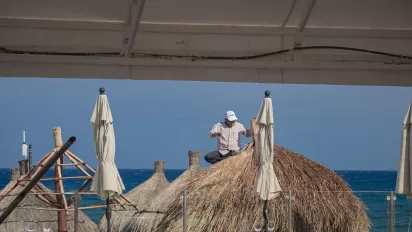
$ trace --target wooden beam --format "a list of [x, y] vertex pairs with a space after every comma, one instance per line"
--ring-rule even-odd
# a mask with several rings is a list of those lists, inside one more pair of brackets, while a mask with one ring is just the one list
[[42, 158], [38, 163], [38, 165], [42, 165], [43, 166], [36, 168], [38, 169], [34, 168], [27, 173], [23, 178], [23, 179], [28, 178], [29, 178], [32, 173], [34, 172], [33, 176], [37, 174], [42, 167], [45, 166], [45, 165], [52, 155], [53, 154], [54, 154], [53, 150], [51, 151]]
[[39, 185], [36, 184], [33, 189], [34, 189], [40, 193], [42, 193], [37, 196], [41, 195], [45, 197], [44, 198], [48, 201], [49, 201], [49, 204], [51, 204], [56, 207], [58, 206], [57, 200], [53, 199], [52, 194], [48, 193], [45, 192], [43, 188]]
[[87, 176], [87, 177], [92, 178], [93, 178], [87, 171], [82, 168], [79, 164], [85, 165], [87, 163], [83, 162], [77, 162], [70, 154], [66, 153], [64, 154], [72, 163], [72, 165], [75, 165], [77, 169]]
[[[75, 176], [71, 177], [61, 177], [47, 178], [43, 178], [39, 180], [41, 181], [57, 181], [61, 180], [76, 179], [88, 179], [91, 177], [85, 176]], [[19, 181], [17, 182], [29, 181], [32, 179], [20, 179], [16, 181]], [[56, 166], [56, 168], [60, 167], [62, 166]]]
[[[65, 193], [65, 190], [63, 180], [62, 171], [63, 171], [61, 166], [55, 168], [59, 169], [58, 176], [60, 179], [58, 180], [61, 192], [59, 193]], [[63, 200], [65, 210], [66, 209], [68, 208], [67, 204], [67, 200], [65, 196], [65, 194], [63, 194], [61, 195]], [[59, 162], [58, 160], [58, 163], [63, 164], [63, 155], [60, 160]]]
[[127, 18], [124, 30], [124, 33], [122, 43], [122, 49], [120, 55], [129, 58], [131, 55], [136, 37], [140, 23], [140, 22], [143, 12], [146, 0], [132, 0], [132, 3], [129, 5], [129, 9]]
[[[91, 178], [87, 180], [86, 180], [81, 187], [77, 190], [79, 193], [80, 194], [82, 194], [82, 192], [88, 185], [93, 179]], [[72, 203], [72, 198], [70, 198], [67, 202], [68, 206], [70, 206], [73, 202]], [[94, 192], [93, 194], [95, 194]]]
[[[55, 169], [55, 173], [54, 175], [56, 180], [55, 181], [55, 189], [56, 193], [64, 193], [64, 189], [62, 181], [62, 170], [61, 166], [56, 166]], [[62, 211], [58, 211], [58, 232], [67, 232], [67, 216], [66, 212]], [[59, 209], [67, 210], [67, 203], [64, 195], [56, 195], [57, 202], [59, 205]], [[62, 155], [57, 161], [57, 164], [62, 163], [63, 157]]]
[[[74, 208], [63, 209], [53, 208], [32, 207], [29, 206], [21, 206], [16, 208], [25, 209], [30, 209], [39, 210], [52, 211], [63, 212], [70, 211], [74, 211]], [[94, 205], [90, 206], [80, 207], [77, 209], [82, 210], [91, 209], [104, 208], [108, 206], [105, 204], [100, 204], [98, 205]], [[109, 204], [112, 206], [120, 206], [123, 204]], [[124, 206], [134, 206], [132, 205], [124, 204], [126, 205]], [[119, 210], [114, 210], [117, 211], [121, 211]], [[142, 212], [147, 212], [145, 211], [144, 211]]]
[[75, 160], [80, 163], [84, 163], [83, 164], [85, 167], [87, 169], [93, 173], [93, 175], [96, 171], [85, 162], [83, 161], [71, 152], [69, 151], [67, 151], [67, 154], [73, 158]]
[[127, 203], [131, 204], [137, 211], [138, 209], [138, 207], [131, 202], [124, 194], [121, 194], [120, 197], [124, 199]]
[[[52, 165], [54, 166], [76, 166], [80, 164], [84, 164], [85, 163], [81, 163], [76, 162], [74, 163], [57, 164]], [[38, 165], [33, 165], [33, 167], [41, 167], [45, 165], [40, 164]]]

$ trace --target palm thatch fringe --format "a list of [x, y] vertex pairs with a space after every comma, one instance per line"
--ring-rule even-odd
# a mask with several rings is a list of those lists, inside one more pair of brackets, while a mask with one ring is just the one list
[[[148, 205], [156, 196], [170, 185], [164, 173], [164, 161], [155, 161], [155, 173], [147, 180], [125, 194], [127, 198], [133, 202], [139, 210], [147, 207]], [[122, 232], [125, 225], [130, 219], [134, 214], [138, 212], [134, 207], [127, 207], [126, 211], [120, 207], [114, 207], [112, 214], [111, 227], [111, 232]], [[100, 227], [102, 231], [107, 231], [107, 221], [104, 214], [100, 221]]]
[[185, 189], [181, 187], [186, 185], [190, 179], [197, 175], [201, 169], [199, 160], [200, 156], [200, 152], [194, 151], [189, 151], [189, 166], [185, 172], [171, 183], [170, 186], [163, 191], [152, 200], [148, 207], [142, 209], [151, 212], [139, 212], [133, 215], [131, 219], [127, 223], [124, 228], [123, 232], [151, 232], [156, 227], [158, 223], [163, 217], [165, 212], [173, 201], [175, 199], [181, 195], [180, 189]]
[[[31, 223], [36, 226], [36, 231], [43, 231], [43, 225], [47, 224], [53, 231], [57, 231], [57, 215], [56, 211], [38, 210], [32, 209], [16, 208], [0, 226], [0, 232], [21, 231], [27, 231], [28, 224]], [[34, 195], [30, 194], [25, 197], [18, 207], [31, 207], [52, 209], [56, 209], [56, 207], [51, 205], [40, 199], [38, 195]], [[89, 219], [83, 212], [79, 211], [79, 232], [87, 232], [98, 231], [98, 226]], [[3, 212], [8, 205], [15, 199], [15, 196], [5, 196], [0, 202], [0, 211]], [[68, 231], [73, 231], [74, 222], [73, 211], [69, 211], [67, 215], [67, 223]], [[17, 182], [12, 180], [0, 193], [0, 195], [5, 195]], [[24, 181], [10, 192], [12, 195], [20, 193], [24, 187]], [[47, 192], [51, 192], [46, 187], [39, 183], [37, 184]], [[31, 193], [37, 193], [34, 189]], [[55, 196], [51, 197], [55, 200]]]
[[[340, 232], [369, 232], [370, 222], [365, 211], [365, 206], [353, 193], [343, 179], [334, 172], [319, 164], [284, 148], [276, 146], [275, 151], [274, 166], [277, 177], [283, 190], [291, 189], [294, 199], [292, 204], [293, 216], [293, 231], [298, 232], [318, 231], [323, 232], [327, 231]], [[251, 231], [254, 224], [262, 224], [262, 211], [263, 201], [253, 193], [254, 180], [258, 168], [252, 158], [251, 151], [243, 151], [240, 155], [229, 158], [201, 172], [186, 185], [182, 185], [174, 191], [179, 193], [185, 189], [188, 189], [188, 231], [201, 232], [217, 231], [222, 232]], [[159, 232], [181, 232], [183, 227], [182, 212], [182, 199], [175, 195], [174, 200], [154, 231]], [[287, 231], [287, 215], [288, 203], [285, 193], [281, 193], [278, 197], [270, 201], [268, 205], [269, 213], [269, 222], [273, 223], [276, 231]]]

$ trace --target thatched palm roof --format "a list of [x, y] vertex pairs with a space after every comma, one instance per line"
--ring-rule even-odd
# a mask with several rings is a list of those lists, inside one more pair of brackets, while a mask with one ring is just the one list
[[[134, 203], [139, 209], [145, 209], [148, 205], [156, 196], [170, 185], [164, 173], [164, 161], [155, 161], [155, 172], [150, 178], [127, 193], [126, 197]], [[129, 207], [125, 210], [120, 207], [114, 208], [112, 213], [111, 228], [111, 232], [119, 232], [123, 231], [123, 227], [132, 216], [137, 212], [135, 208]], [[107, 231], [107, 220], [104, 214], [100, 221], [100, 227], [103, 231]]]
[[[35, 223], [37, 227], [35, 231], [42, 231], [43, 225], [45, 222], [51, 227], [52, 231], [57, 231], [58, 224], [57, 223], [57, 212], [52, 210], [57, 208], [42, 200], [36, 195], [28, 194], [18, 206], [19, 207], [26, 207], [24, 208], [16, 208], [0, 226], [0, 232], [21, 231], [27, 231], [26, 227], [29, 222]], [[0, 211], [2, 211], [15, 199], [15, 195], [21, 192], [24, 187], [23, 184], [19, 185], [7, 195], [6, 194], [14, 185], [17, 181], [11, 181], [0, 193], [1, 196], [6, 195], [4, 198], [0, 200]], [[83, 212], [79, 211], [79, 232], [87, 232], [98, 231], [97, 225], [90, 220]], [[74, 218], [73, 217], [73, 211], [69, 211], [67, 218], [67, 226], [68, 231], [73, 231]], [[44, 186], [39, 183], [37, 185], [41, 187], [46, 192], [52, 192]], [[31, 193], [36, 193], [36, 191], [32, 189]], [[44, 208], [41, 210], [33, 208]], [[54, 195], [50, 196], [54, 199]], [[43, 209], [50, 209], [50, 211]]]
[[[293, 231], [310, 231], [361, 232], [369, 231], [370, 223], [363, 204], [353, 193], [343, 179], [334, 172], [319, 164], [293, 152], [278, 146], [275, 149], [274, 168], [283, 191], [291, 189], [294, 198], [293, 203]], [[243, 151], [241, 155], [232, 157], [220, 162], [205, 170], [191, 180], [186, 187], [189, 193], [188, 208], [188, 231], [204, 232], [213, 231], [226, 232], [241, 231], [250, 231], [254, 223], [261, 223], [263, 202], [253, 193], [254, 179], [258, 168], [252, 158], [251, 151]], [[183, 227], [182, 216], [182, 199], [176, 196], [174, 201], [170, 206], [154, 232], [181, 232]], [[269, 220], [273, 222], [276, 227], [275, 231], [287, 231], [287, 214], [288, 202], [286, 198], [286, 193], [282, 193], [277, 197], [269, 202]]]
[[183, 193], [179, 190], [188, 183], [188, 181], [196, 175], [201, 170], [199, 158], [200, 158], [200, 152], [194, 151], [189, 151], [189, 166], [184, 173], [172, 182], [169, 187], [156, 196], [147, 207], [143, 208], [143, 212], [139, 212], [134, 215], [128, 222], [123, 231], [126, 232], [151, 232], [157, 225], [161, 218], [163, 218], [165, 212], [173, 201]]

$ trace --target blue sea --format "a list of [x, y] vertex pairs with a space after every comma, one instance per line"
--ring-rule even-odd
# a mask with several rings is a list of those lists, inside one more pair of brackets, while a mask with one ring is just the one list
[[[396, 183], [396, 171], [336, 171], [350, 186], [355, 193], [364, 203], [368, 209], [368, 215], [372, 223], [373, 228], [370, 230], [378, 232], [388, 231], [388, 204], [387, 197], [390, 191], [394, 191]], [[395, 205], [395, 231], [408, 231], [411, 213], [412, 203], [406, 200], [405, 196], [398, 196]], [[146, 180], [153, 174], [153, 170], [137, 169], [139, 170], [124, 169], [119, 171], [126, 187], [126, 191], [130, 190]], [[82, 198], [81, 206], [105, 203], [97, 197], [87, 195]], [[94, 209], [84, 211], [93, 221], [98, 222], [103, 214], [104, 209]], [[66, 180], [65, 185], [66, 191], [72, 191], [79, 187], [83, 182], [83, 180]], [[9, 181], [9, 169], [0, 169], [0, 188], [2, 189]], [[185, 170], [166, 170], [165, 173], [168, 180], [172, 181], [180, 175]], [[64, 169], [64, 176], [79, 176], [78, 170], [72, 169]], [[53, 182], [49, 181], [45, 182], [45, 185], [54, 190]], [[51, 177], [53, 173], [49, 172], [46, 175]]]

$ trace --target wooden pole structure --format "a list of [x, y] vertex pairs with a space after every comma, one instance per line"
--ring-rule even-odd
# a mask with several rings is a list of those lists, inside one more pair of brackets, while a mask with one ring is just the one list
[[[64, 191], [63, 182], [61, 178], [62, 178], [62, 166], [58, 165], [56, 166], [55, 167], [54, 178], [56, 178], [55, 182], [54, 180], [56, 193], [63, 193]], [[58, 211], [58, 232], [67, 232], [67, 212], [63, 211]], [[54, 139], [56, 148], [60, 148], [63, 144], [61, 134], [61, 128], [56, 126], [53, 130]], [[66, 206], [67, 205], [66, 200], [64, 195], [58, 194], [60, 195], [56, 195], [56, 199], [59, 206], [59, 209], [67, 209]], [[60, 159], [56, 160], [57, 164], [63, 164], [63, 155], [58, 158]]]
[[58, 151], [54, 153], [44, 166], [34, 175], [32, 179], [24, 188], [19, 194], [9, 205], [0, 216], [0, 225], [4, 222], [11, 213], [38, 182], [42, 177], [50, 168], [63, 154], [76, 140], [76, 138], [75, 137], [71, 137]]

